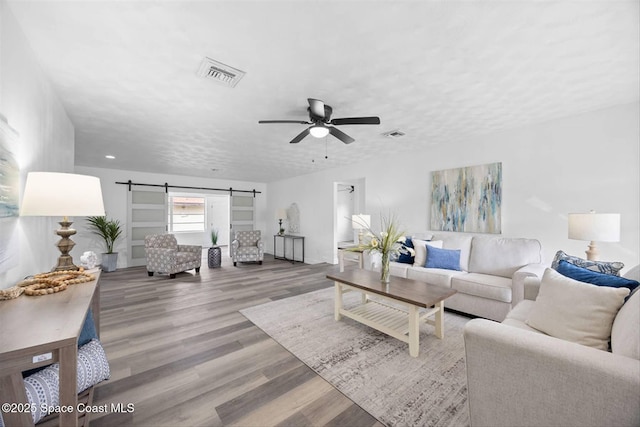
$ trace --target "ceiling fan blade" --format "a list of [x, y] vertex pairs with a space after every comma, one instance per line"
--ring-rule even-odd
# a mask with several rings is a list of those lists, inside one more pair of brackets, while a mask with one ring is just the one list
[[330, 120], [330, 124], [337, 125], [379, 125], [380, 121], [379, 117], [362, 117], [342, 118], [338, 118]]
[[290, 141], [291, 144], [298, 143], [308, 135], [309, 135], [310, 131], [309, 128], [307, 128]]
[[257, 123], [262, 124], [266, 124], [281, 123], [285, 123], [304, 124], [312, 124], [312, 123], [307, 121], [289, 120], [262, 120]]
[[315, 99], [309, 98], [308, 97], [308, 101], [311, 114], [316, 117], [324, 119], [325, 117], [325, 105], [323, 101]]
[[328, 127], [330, 134], [342, 141], [343, 143], [348, 144], [349, 144], [355, 141], [355, 139], [354, 139], [338, 129], [334, 127]]

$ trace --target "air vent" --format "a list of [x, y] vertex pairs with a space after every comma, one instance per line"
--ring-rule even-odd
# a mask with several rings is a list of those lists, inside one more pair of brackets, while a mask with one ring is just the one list
[[205, 56], [201, 64], [197, 74], [201, 77], [229, 87], [235, 87], [245, 74], [245, 72], [219, 62]]
[[406, 135], [405, 134], [405, 133], [398, 130], [391, 130], [393, 131], [386, 132], [382, 134], [383, 136], [391, 138], [398, 138]]

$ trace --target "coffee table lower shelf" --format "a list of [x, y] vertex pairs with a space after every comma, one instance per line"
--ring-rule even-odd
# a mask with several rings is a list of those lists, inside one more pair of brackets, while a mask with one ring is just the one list
[[[420, 307], [391, 298], [387, 298], [377, 293], [376, 297], [391, 301], [396, 305], [404, 306], [404, 309], [389, 305], [381, 301], [371, 300], [366, 293], [359, 289], [342, 283], [335, 282], [335, 320], [338, 321], [344, 316], [375, 329], [387, 335], [409, 344], [409, 352], [412, 357], [417, 357], [419, 353], [419, 328], [420, 320], [435, 327], [435, 335], [442, 340], [444, 335], [443, 321], [444, 305], [441, 301], [421, 312]], [[342, 299], [342, 294], [348, 291], [354, 291], [361, 292], [363, 303], [350, 309], [343, 308]], [[431, 316], [436, 317], [431, 320]]]

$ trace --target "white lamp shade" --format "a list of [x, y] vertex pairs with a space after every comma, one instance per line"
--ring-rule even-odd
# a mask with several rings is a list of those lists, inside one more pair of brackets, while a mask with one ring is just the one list
[[311, 127], [310, 130], [311, 135], [317, 138], [322, 138], [328, 135], [329, 131], [330, 130], [326, 127], [321, 125], [318, 125]]
[[91, 176], [66, 173], [44, 172], [29, 172], [27, 178], [21, 206], [21, 216], [101, 216], [105, 214], [100, 182], [99, 178]]
[[360, 214], [358, 215], [352, 215], [352, 225], [353, 229], [366, 229], [370, 228], [370, 215]]
[[278, 208], [276, 211], [275, 219], [279, 220], [282, 219], [286, 219], [287, 217], [287, 210], [283, 208]]
[[618, 242], [620, 239], [620, 214], [602, 213], [572, 213], [568, 215], [568, 235], [569, 239], [590, 241], [609, 242]]

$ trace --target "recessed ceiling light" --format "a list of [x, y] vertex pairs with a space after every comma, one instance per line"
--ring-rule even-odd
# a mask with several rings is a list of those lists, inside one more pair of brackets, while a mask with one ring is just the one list
[[115, 159], [115, 156], [111, 155], [105, 155], [105, 158], [110, 159]]

